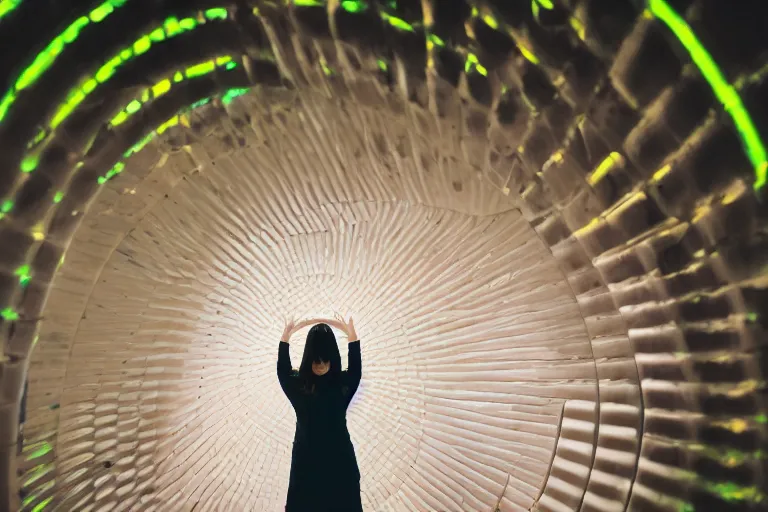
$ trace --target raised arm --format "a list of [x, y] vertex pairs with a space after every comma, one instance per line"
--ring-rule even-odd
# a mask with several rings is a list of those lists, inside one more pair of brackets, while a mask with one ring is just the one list
[[290, 337], [295, 328], [295, 323], [291, 319], [287, 323], [279, 345], [277, 368], [277, 374], [282, 390], [292, 403], [298, 392], [298, 383], [296, 378], [292, 375], [293, 371], [289, 349], [289, 343]]
[[354, 326], [353, 320], [350, 318], [349, 322], [344, 323], [346, 333], [349, 341], [348, 346], [348, 369], [345, 376], [345, 389], [347, 404], [348, 406], [357, 390], [361, 381], [362, 369], [361, 345]]
[[348, 406], [351, 401], [359, 386], [361, 379], [362, 372], [361, 345], [359, 339], [348, 343], [348, 369], [345, 373], [345, 394]]
[[282, 389], [288, 399], [292, 402], [296, 396], [298, 383], [296, 377], [294, 377], [291, 362], [289, 350], [289, 345], [287, 342], [281, 341], [279, 346], [277, 368], [277, 375]]

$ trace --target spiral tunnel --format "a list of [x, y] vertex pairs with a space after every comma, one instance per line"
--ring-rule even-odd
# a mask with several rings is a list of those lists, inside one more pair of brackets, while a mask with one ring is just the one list
[[[347, 416], [360, 467], [364, 510], [432, 512], [591, 511], [755, 511], [768, 509], [768, 398], [766, 394], [768, 302], [768, 230], [766, 137], [768, 130], [768, 14], [759, 0], [0, 0], [0, 391], [0, 511], [283, 511], [295, 417], [277, 382], [275, 368], [283, 317], [345, 314], [354, 317], [363, 343], [363, 380]], [[306, 329], [290, 345], [294, 362], [299, 361]]]

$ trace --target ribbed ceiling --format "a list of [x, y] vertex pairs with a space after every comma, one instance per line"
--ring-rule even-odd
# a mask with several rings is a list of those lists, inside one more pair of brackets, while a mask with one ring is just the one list
[[[2, 312], [2, 510], [100, 510], [270, 511], [284, 509], [295, 416], [277, 382], [275, 367], [283, 316], [353, 315], [363, 342], [363, 381], [347, 416], [360, 467], [365, 511], [685, 511], [764, 510], [768, 446], [766, 388], [766, 162], [768, 41], [759, 2], [586, 0], [481, 1], [447, 0], [242, 2], [110, 0], [99, 2], [4, 0], [0, 4], [0, 48], [13, 48], [0, 63], [0, 304]], [[294, 365], [300, 360], [306, 329], [291, 346]]]

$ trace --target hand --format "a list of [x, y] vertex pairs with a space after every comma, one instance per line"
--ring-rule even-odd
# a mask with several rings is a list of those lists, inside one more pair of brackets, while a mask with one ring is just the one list
[[350, 317], [348, 321], [345, 321], [342, 315], [336, 313], [334, 323], [339, 329], [343, 330], [346, 334], [349, 342], [358, 341], [358, 339], [352, 318]]
[[317, 319], [311, 319], [303, 320], [297, 323], [294, 317], [289, 317], [286, 321], [286, 325], [283, 334], [282, 341], [288, 342], [289, 338], [296, 332], [307, 326], [327, 321], [319, 318]]
[[285, 321], [285, 325], [283, 333], [281, 337], [281, 341], [288, 343], [292, 334], [296, 329], [296, 323], [295, 318], [292, 314], [291, 316], [287, 317]]

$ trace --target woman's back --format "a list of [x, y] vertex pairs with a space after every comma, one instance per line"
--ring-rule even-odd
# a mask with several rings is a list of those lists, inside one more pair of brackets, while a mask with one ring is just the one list
[[[354, 450], [346, 423], [346, 411], [360, 383], [362, 365], [359, 339], [348, 342], [349, 370], [340, 371], [340, 358], [335, 338], [327, 325], [321, 324], [310, 330], [300, 371], [293, 372], [286, 334], [280, 344], [277, 368], [278, 379], [296, 414], [296, 431], [294, 439], [286, 512], [320, 512], [325, 510], [337, 512], [362, 512], [360, 492], [360, 475]], [[318, 337], [312, 339], [313, 331]]]
[[351, 397], [349, 385], [345, 385], [349, 379], [348, 372], [342, 372], [342, 378], [335, 382], [319, 382], [315, 383], [314, 389], [303, 389], [298, 376], [292, 377], [297, 379], [295, 385], [300, 388], [292, 403], [297, 419], [297, 427], [294, 442], [309, 442], [311, 446], [318, 445], [345, 438], [349, 440], [349, 434], [346, 422], [346, 411]]

